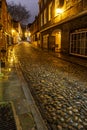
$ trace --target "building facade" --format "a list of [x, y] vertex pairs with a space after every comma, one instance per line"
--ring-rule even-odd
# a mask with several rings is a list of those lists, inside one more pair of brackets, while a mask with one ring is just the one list
[[12, 27], [12, 19], [8, 11], [7, 6], [6, 0], [0, 0], [0, 51], [3, 47], [6, 51], [8, 47], [11, 43], [12, 41], [11, 29]]
[[11, 18], [10, 14], [8, 13], [6, 0], [0, 0], [0, 65], [4, 67], [5, 66], [5, 62], [7, 58], [6, 59], [7, 55], [7, 50], [9, 45], [11, 45], [12, 41], [11, 29], [12, 25]]
[[35, 19], [35, 20], [30, 26], [29, 28], [28, 26], [28, 30], [30, 33], [31, 42], [33, 42], [34, 46], [40, 47], [41, 43], [40, 45], [40, 19], [39, 14]]
[[23, 33], [22, 32], [21, 24], [18, 22], [14, 20], [12, 20], [12, 29], [10, 30], [12, 30], [13, 44], [16, 44], [21, 41]]
[[9, 12], [8, 13], [8, 9], [7, 5], [6, 0], [0, 0], [0, 65], [3, 64], [5, 65], [5, 62], [7, 58], [8, 54], [8, 47], [13, 44], [16, 43], [17, 43], [21, 40], [22, 36], [22, 31], [21, 26], [19, 22], [14, 22]]
[[57, 52], [60, 52], [74, 55], [83, 57], [87, 57], [87, 0], [48, 0], [39, 0], [39, 13], [40, 17], [39, 20], [40, 28], [39, 26], [40, 38], [40, 43], [42, 48], [50, 50]]

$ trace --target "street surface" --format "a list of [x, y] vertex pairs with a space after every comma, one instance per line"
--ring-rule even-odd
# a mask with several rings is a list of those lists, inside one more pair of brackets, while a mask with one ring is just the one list
[[29, 43], [25, 42], [15, 46], [14, 49], [14, 54], [15, 62], [19, 64], [22, 70], [23, 74], [29, 85], [29, 87], [39, 109], [47, 125], [49, 130], [87, 130], [87, 68], [77, 65], [70, 63], [52, 56], [50, 53], [32, 47]]

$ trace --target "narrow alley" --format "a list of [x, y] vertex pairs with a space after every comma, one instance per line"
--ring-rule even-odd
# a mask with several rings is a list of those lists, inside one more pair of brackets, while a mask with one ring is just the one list
[[65, 61], [52, 56], [47, 51], [43, 51], [39, 49], [33, 48], [29, 43], [25, 42], [18, 45], [14, 47], [14, 56], [16, 64], [18, 63], [21, 68], [21, 69], [26, 80], [37, 105], [44, 119], [48, 126], [49, 130], [86, 130], [87, 128], [87, 78], [86, 76], [87, 72], [87, 68], [82, 66]]

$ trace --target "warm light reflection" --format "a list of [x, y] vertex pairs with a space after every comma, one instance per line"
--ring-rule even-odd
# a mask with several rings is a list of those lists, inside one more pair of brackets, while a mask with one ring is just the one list
[[12, 36], [15, 35], [15, 29], [12, 29], [11, 32], [12, 32]]
[[29, 36], [31, 36], [31, 33], [29, 31]]
[[25, 31], [25, 37], [28, 37], [29, 36], [30, 38], [31, 34], [31, 33], [27, 31], [26, 33]]
[[13, 63], [13, 56], [10, 60], [11, 63]]
[[14, 31], [16, 30], [12, 29], [12, 33], [16, 32]]
[[25, 37], [27, 37], [27, 32], [25, 32]]
[[9, 68], [8, 70], [10, 73], [11, 69], [11, 68]]

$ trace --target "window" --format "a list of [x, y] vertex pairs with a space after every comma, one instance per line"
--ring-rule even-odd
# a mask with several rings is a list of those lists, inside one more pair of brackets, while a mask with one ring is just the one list
[[59, 5], [59, 0], [55, 0], [55, 6], [58, 7]]
[[43, 14], [41, 14], [41, 26], [43, 26]]
[[2, 5], [2, 4], [1, 0], [0, 3], [0, 9]]
[[1, 0], [0, 2], [0, 20], [1, 18], [1, 14], [2, 8], [1, 10], [2, 4]]
[[1, 20], [1, 15], [2, 9], [0, 7], [0, 18]]
[[[55, 0], [55, 7], [58, 8], [62, 8], [64, 4], [64, 0]], [[71, 0], [69, 0], [69, 1], [70, 1]]]
[[48, 10], [48, 20], [50, 21], [52, 17], [52, 1], [49, 5]]
[[45, 9], [44, 12], [44, 24], [48, 23], [47, 22], [47, 9]]
[[70, 0], [66, 0], [66, 8], [70, 8], [72, 4], [72, 1]]
[[87, 31], [84, 31], [80, 32], [72, 33], [70, 36], [70, 53], [76, 55], [84, 56], [87, 57]]
[[41, 2], [41, 10], [43, 7], [43, 0]]
[[55, 11], [59, 6], [59, 0], [55, 0]]
[[57, 15], [56, 11], [59, 5], [59, 0], [55, 0], [55, 16], [57, 16]]
[[47, 0], [44, 0], [44, 4], [46, 4]]
[[75, 4], [81, 1], [82, 0], [66, 0], [66, 8], [69, 8]]

